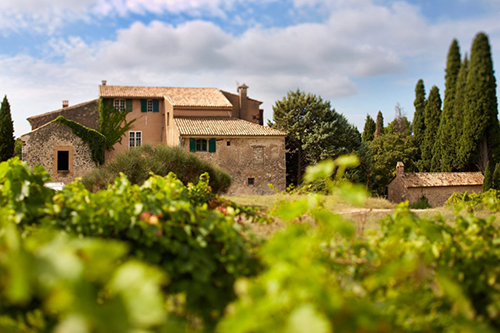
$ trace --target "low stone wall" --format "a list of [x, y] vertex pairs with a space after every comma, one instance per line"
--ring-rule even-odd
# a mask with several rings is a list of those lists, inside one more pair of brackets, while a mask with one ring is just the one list
[[[275, 193], [269, 188], [268, 184], [272, 184], [277, 191], [284, 191], [286, 187], [286, 170], [284, 137], [261, 138], [257, 137], [246, 138], [236, 137], [234, 138], [220, 138], [216, 139], [216, 152], [194, 152], [199, 157], [221, 167], [229, 172], [232, 178], [232, 184], [228, 192], [229, 195], [261, 195]], [[189, 138], [181, 138], [181, 145], [185, 150], [189, 151]]]
[[[27, 134], [22, 137], [23, 143], [22, 155], [24, 160], [29, 166], [42, 165], [50, 175], [53, 181], [68, 183], [72, 181], [77, 177], [82, 177], [91, 170], [96, 167], [91, 157], [91, 152], [90, 147], [77, 136], [73, 134], [72, 130], [68, 127], [59, 123], [51, 123], [37, 129]], [[69, 151], [69, 172], [57, 172], [57, 151], [59, 150]]]

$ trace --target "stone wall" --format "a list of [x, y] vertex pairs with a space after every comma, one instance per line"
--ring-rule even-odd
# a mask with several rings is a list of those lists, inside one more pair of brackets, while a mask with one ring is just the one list
[[[284, 191], [286, 187], [286, 174], [285, 151], [284, 137], [264, 137], [238, 138], [218, 138], [216, 141], [216, 152], [212, 153], [208, 152], [199, 152], [193, 153], [197, 156], [223, 168], [229, 172], [232, 178], [232, 184], [227, 194], [232, 195], [262, 195], [275, 193], [268, 186], [269, 183], [273, 184], [274, 188], [279, 191]], [[189, 152], [189, 138], [182, 138], [181, 146]], [[253, 179], [253, 185], [249, 184], [249, 179]]]
[[423, 195], [427, 198], [429, 203], [432, 207], [436, 207], [444, 205], [448, 198], [454, 193], [463, 193], [466, 191], [469, 193], [477, 193], [482, 192], [482, 185], [471, 185], [467, 186], [453, 186], [433, 187], [408, 188], [408, 196], [406, 200], [409, 200], [410, 203], [418, 201]]
[[98, 100], [91, 100], [93, 101], [86, 102], [54, 111], [27, 118], [34, 130], [58, 117], [60, 114], [67, 119], [75, 121], [89, 128], [96, 129], [96, 131], [99, 127]]
[[[50, 123], [22, 136], [23, 146], [22, 153], [23, 159], [29, 166], [42, 165], [50, 175], [53, 181], [68, 183], [72, 181], [77, 177], [82, 177], [96, 166], [91, 157], [91, 152], [90, 147], [77, 136], [73, 134], [72, 130], [68, 127], [59, 123]], [[69, 172], [61, 172], [57, 171], [57, 150], [69, 151]]]

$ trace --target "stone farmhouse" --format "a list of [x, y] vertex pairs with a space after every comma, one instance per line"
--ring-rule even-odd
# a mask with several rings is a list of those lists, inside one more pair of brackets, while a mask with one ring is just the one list
[[411, 203], [418, 201], [423, 197], [427, 198], [430, 205], [434, 207], [443, 205], [450, 196], [455, 192], [461, 193], [466, 191], [470, 193], [477, 193], [482, 191], [484, 177], [481, 172], [463, 172], [435, 173], [404, 173], [404, 165], [402, 162], [397, 162], [396, 175], [388, 185], [388, 199], [392, 202], [400, 203], [407, 200]]
[[[277, 190], [284, 190], [286, 169], [285, 156], [285, 133], [263, 126], [263, 110], [259, 108], [262, 102], [247, 97], [248, 85], [240, 85], [236, 94], [213, 88], [137, 87], [121, 86], [112, 86], [103, 81], [99, 88], [99, 97], [106, 103], [111, 103], [116, 109], [127, 113], [127, 120], [136, 119], [131, 130], [124, 135], [122, 142], [115, 145], [113, 150], [106, 152], [105, 160], [109, 161], [117, 154], [145, 144], [155, 145], [164, 144], [171, 146], [180, 146], [202, 158], [225, 169], [231, 174], [233, 182], [227, 194], [261, 194], [272, 193], [267, 184], [272, 183]], [[67, 101], [63, 101], [63, 108], [58, 110], [27, 118], [32, 127], [32, 131], [22, 136], [23, 146], [23, 159], [31, 166], [39, 164], [46, 168], [54, 181], [68, 182], [83, 176], [95, 167], [89, 146], [67, 126], [53, 120], [60, 116], [96, 130], [99, 125], [98, 99], [72, 106]]]

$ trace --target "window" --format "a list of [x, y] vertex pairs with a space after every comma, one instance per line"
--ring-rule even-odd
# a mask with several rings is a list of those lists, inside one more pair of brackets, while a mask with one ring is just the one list
[[153, 112], [153, 102], [152, 100], [148, 100], [147, 103], [147, 112]]
[[253, 178], [249, 178], [247, 179], [247, 183], [249, 186], [253, 186], [255, 182], [255, 179]]
[[69, 151], [57, 151], [57, 171], [60, 172], [69, 172]]
[[138, 147], [140, 147], [142, 144], [142, 132], [140, 131], [130, 131], [129, 134], [129, 148]]
[[228, 145], [226, 146], [228, 146], [232, 145], [231, 144], [230, 140], [229, 142], [228, 140], [226, 144]]
[[196, 151], [207, 151], [207, 140], [205, 139], [196, 139]]
[[126, 101], [123, 99], [115, 99], [114, 102], [114, 108], [119, 111], [125, 111], [126, 109]]
[[147, 100], [143, 99], [142, 101], [141, 99], [141, 112], [159, 112], [159, 100]]
[[171, 125], [169, 125], [169, 121], [170, 115], [169, 117], [169, 112], [167, 112], [167, 127]]

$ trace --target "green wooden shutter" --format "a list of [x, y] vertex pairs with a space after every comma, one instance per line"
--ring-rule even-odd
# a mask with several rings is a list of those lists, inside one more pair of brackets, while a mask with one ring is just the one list
[[143, 100], [145, 99], [141, 100], [141, 112], [147, 112], [147, 100]]
[[209, 140], [209, 152], [216, 152], [216, 140], [217, 139], [213, 138]]
[[105, 108], [112, 108], [113, 106], [113, 100], [111, 99], [103, 99], [103, 103]]
[[153, 100], [153, 112], [159, 112], [159, 101], [157, 100]]
[[192, 138], [190, 140], [190, 152], [195, 152], [196, 150], [196, 140]]
[[132, 110], [132, 100], [128, 99], [126, 101], [126, 110], [127, 112], [131, 112]]

